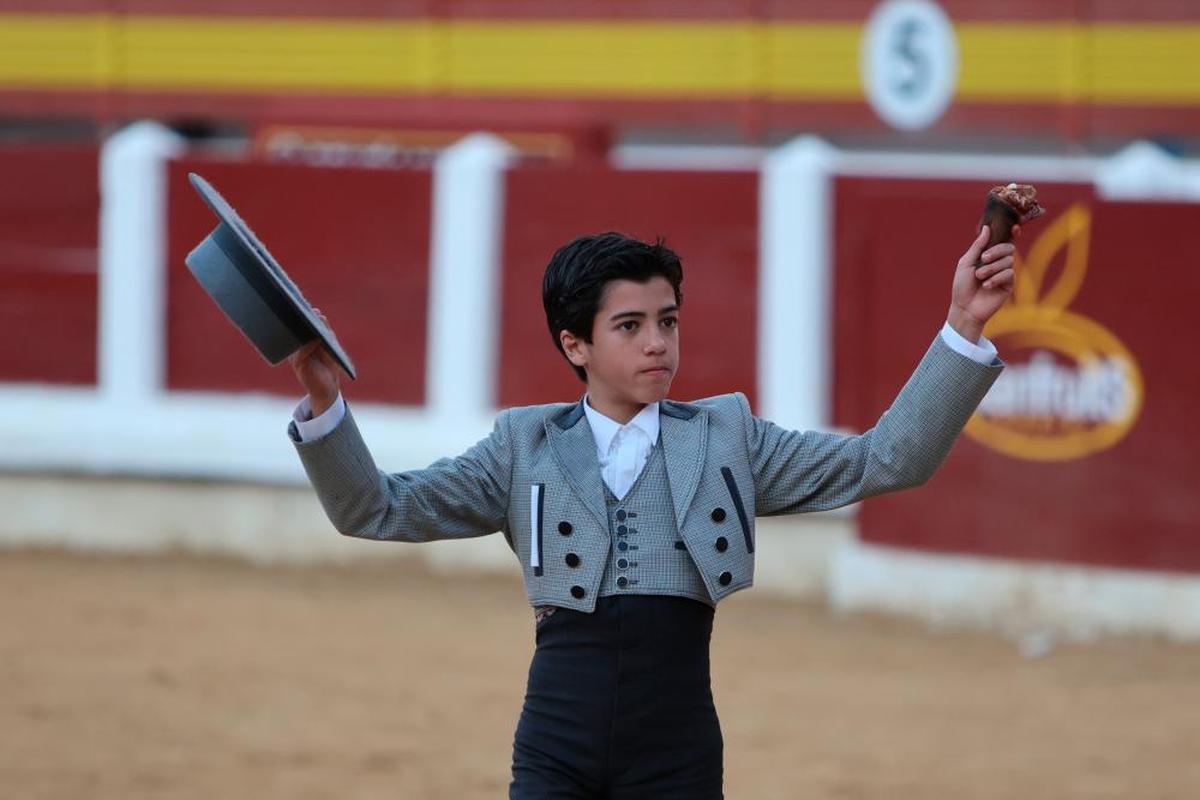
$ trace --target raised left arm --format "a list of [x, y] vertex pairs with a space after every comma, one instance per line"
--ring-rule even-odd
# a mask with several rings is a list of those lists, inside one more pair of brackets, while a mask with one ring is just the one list
[[859, 435], [790, 430], [750, 414], [749, 404], [742, 400], [750, 462], [755, 484], [755, 514], [762, 516], [825, 510], [842, 506], [882, 493], [918, 486], [930, 478], [947, 456], [961, 430], [1003, 368], [998, 360], [990, 365], [981, 364], [953, 350], [939, 334], [892, 405], [871, 429]]
[[[793, 431], [752, 416], [745, 401], [747, 440], [756, 489], [756, 514], [767, 515], [822, 510], [843, 506], [874, 495], [917, 486], [929, 479], [943, 462], [966, 423], [1004, 367], [998, 358], [987, 364], [971, 359], [939, 335], [891, 406], [871, 429], [857, 436], [811, 431]], [[981, 340], [983, 327], [1013, 293], [1015, 246], [1005, 242], [985, 249], [990, 233], [986, 225], [956, 265], [947, 324], [973, 346]]]

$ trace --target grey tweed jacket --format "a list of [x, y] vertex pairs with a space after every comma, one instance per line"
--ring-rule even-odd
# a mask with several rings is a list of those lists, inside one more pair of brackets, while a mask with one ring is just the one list
[[[662, 401], [660, 433], [677, 530], [698, 570], [714, 603], [754, 582], [754, 517], [832, 509], [883, 493], [917, 486], [927, 481], [945, 459], [957, 436], [1004, 366], [998, 359], [986, 367], [953, 351], [938, 336], [893, 404], [870, 430], [858, 435], [788, 430], [752, 415], [746, 397], [738, 392], [690, 402]], [[612, 541], [603, 485], [593, 437], [580, 402], [512, 408], [500, 411], [491, 434], [457, 457], [440, 459], [427, 468], [391, 474], [378, 470], [349, 410], [334, 431], [318, 439], [302, 443], [294, 426], [289, 432], [307, 473], [331, 522], [343, 534], [365, 538], [415, 542], [503, 533], [520, 562], [529, 603], [593, 611]], [[563, 564], [569, 551], [577, 556], [575, 568]], [[729, 544], [719, 551], [713, 544], [721, 536]]]

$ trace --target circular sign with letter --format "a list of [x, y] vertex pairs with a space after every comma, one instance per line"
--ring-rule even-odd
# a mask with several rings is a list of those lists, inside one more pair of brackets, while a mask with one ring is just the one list
[[861, 48], [861, 75], [868, 100], [880, 117], [893, 127], [914, 131], [927, 127], [940, 117], [953, 98], [958, 73], [958, 49], [953, 25], [939, 5], [931, 0], [886, 0], [873, 11], [867, 23]]

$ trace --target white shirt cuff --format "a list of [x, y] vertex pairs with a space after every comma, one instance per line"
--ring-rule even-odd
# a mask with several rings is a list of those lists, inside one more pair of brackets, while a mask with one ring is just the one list
[[340, 392], [334, 402], [326, 411], [313, 419], [312, 414], [311, 398], [305, 395], [292, 414], [301, 441], [310, 441], [321, 438], [334, 430], [344, 417], [346, 405]]
[[981, 336], [978, 344], [969, 341], [955, 330], [947, 321], [941, 330], [940, 334], [944, 342], [952, 349], [962, 355], [984, 365], [990, 365], [996, 360], [998, 352], [993, 343], [985, 337]]

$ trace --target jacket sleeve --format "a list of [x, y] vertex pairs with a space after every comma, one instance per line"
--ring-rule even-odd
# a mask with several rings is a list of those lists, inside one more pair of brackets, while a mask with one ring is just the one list
[[755, 486], [756, 513], [763, 516], [832, 509], [886, 492], [919, 486], [928, 480], [942, 464], [963, 427], [1004, 367], [999, 360], [984, 366], [951, 350], [938, 336], [888, 411], [884, 412], [873, 428], [859, 435], [787, 430], [769, 421], [754, 417], [744, 396], [739, 394]]
[[511, 463], [509, 411], [499, 413], [492, 433], [457, 457], [440, 459], [424, 469], [388, 474], [377, 468], [348, 407], [344, 417], [332, 432], [311, 442], [300, 442], [294, 430], [289, 432], [307, 474], [332, 524], [343, 534], [357, 537], [415, 542], [483, 536], [505, 528], [510, 486]]

